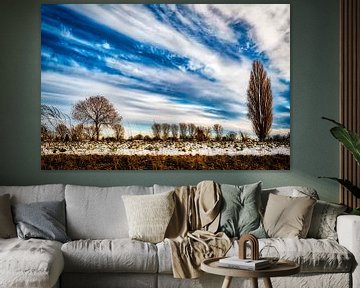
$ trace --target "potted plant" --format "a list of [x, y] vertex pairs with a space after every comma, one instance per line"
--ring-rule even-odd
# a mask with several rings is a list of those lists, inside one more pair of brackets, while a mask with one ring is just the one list
[[[336, 124], [336, 126], [330, 129], [331, 134], [339, 141], [350, 151], [358, 165], [360, 165], [360, 136], [354, 132], [349, 130], [342, 124], [330, 118], [322, 117], [324, 119]], [[327, 178], [338, 182], [353, 194], [356, 198], [360, 198], [360, 188], [355, 185], [347, 179], [343, 179], [334, 177], [319, 177], [322, 178]], [[353, 209], [352, 214], [360, 215], [360, 207], [358, 207]]]

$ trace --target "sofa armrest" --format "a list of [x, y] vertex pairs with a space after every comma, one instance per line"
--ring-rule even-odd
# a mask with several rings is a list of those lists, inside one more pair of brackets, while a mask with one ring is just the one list
[[353, 287], [360, 287], [360, 216], [352, 215], [342, 215], [337, 217], [337, 231], [339, 244], [345, 247], [354, 255], [356, 263], [352, 273]]

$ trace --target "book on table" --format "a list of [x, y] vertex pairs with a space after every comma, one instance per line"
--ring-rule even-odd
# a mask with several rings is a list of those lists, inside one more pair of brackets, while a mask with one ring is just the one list
[[254, 260], [250, 259], [241, 259], [237, 256], [232, 256], [234, 257], [223, 258], [219, 260], [219, 266], [231, 268], [243, 269], [252, 270], [258, 270], [267, 268], [271, 266], [271, 262], [269, 260], [265, 259]]

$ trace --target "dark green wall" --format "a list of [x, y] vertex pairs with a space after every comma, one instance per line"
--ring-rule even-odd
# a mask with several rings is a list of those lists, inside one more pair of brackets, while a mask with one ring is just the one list
[[[329, 131], [330, 125], [321, 119], [322, 115], [338, 119], [338, 64], [339, 60], [338, 35], [338, 0], [317, 0], [261, 1], [261, 3], [291, 3], [291, 170], [286, 172], [268, 171], [263, 172], [257, 171], [142, 171], [40, 171], [40, 3], [58, 3], [55, 1], [21, 0], [2, 0], [0, 7], [0, 27], [1, 31], [0, 64], [0, 185], [21, 185], [47, 183], [66, 183], [103, 186], [140, 184], [149, 185], [155, 183], [171, 185], [192, 184], [204, 179], [213, 179], [222, 183], [243, 184], [262, 180], [265, 187], [284, 185], [308, 185], [316, 188], [324, 200], [338, 201], [338, 186], [330, 181], [316, 178], [320, 175], [338, 176], [338, 144], [331, 138]], [[256, 1], [229, 1], [226, 3], [257, 3]], [[106, 1], [87, 1], [98, 3]], [[64, 4], [69, 1], [59, 1]], [[202, 3], [212, 2], [208, 0]]]

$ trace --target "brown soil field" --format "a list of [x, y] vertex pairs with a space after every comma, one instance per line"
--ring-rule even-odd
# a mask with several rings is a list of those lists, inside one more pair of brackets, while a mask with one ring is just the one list
[[206, 155], [178, 155], [174, 156], [164, 155], [151, 156], [147, 155], [135, 155], [131, 156], [125, 155], [83, 155], [61, 154], [56, 154], [52, 155], [41, 155], [41, 169], [44, 170], [290, 170], [290, 155], [266, 155], [262, 156], [252, 155], [239, 155], [235, 156], [223, 155], [216, 155], [212, 156]]

